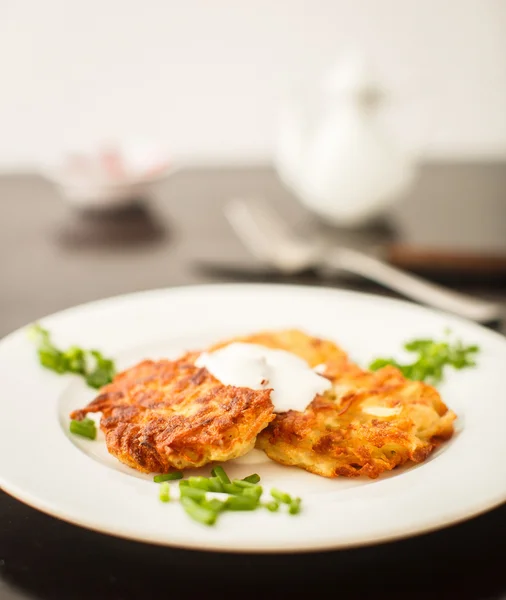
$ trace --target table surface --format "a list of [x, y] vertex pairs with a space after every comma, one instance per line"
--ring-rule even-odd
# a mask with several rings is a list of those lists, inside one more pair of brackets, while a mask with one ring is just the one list
[[[218, 597], [233, 593], [241, 597], [295, 597], [323, 587], [347, 598], [389, 597], [506, 598], [506, 505], [457, 526], [399, 542], [352, 550], [301, 555], [260, 556], [204, 553], [157, 547], [101, 535], [51, 518], [0, 492], [0, 596], [1, 600], [92, 598], [128, 599], [157, 597], [161, 594]], [[73, 213], [50, 185], [36, 176], [18, 175], [0, 177], [0, 336], [47, 314], [87, 301], [138, 290], [187, 284], [239, 280], [238, 274], [196, 269], [194, 259], [231, 257], [247, 263], [249, 256], [227, 226], [220, 209], [226, 199], [239, 195], [264, 196], [277, 203], [290, 220], [303, 214], [269, 168], [185, 170], [155, 188], [146, 209], [100, 219]], [[396, 209], [393, 220], [396, 230], [409, 239], [420, 242], [448, 240], [453, 246], [503, 247], [506, 242], [506, 166], [502, 164], [425, 165], [413, 194]], [[288, 279], [260, 272], [241, 275], [240, 280], [264, 280], [344, 287], [388, 294], [385, 290], [360, 280], [334, 278], [325, 281], [310, 273]], [[466, 288], [480, 296], [506, 301], [505, 285], [474, 284]]]

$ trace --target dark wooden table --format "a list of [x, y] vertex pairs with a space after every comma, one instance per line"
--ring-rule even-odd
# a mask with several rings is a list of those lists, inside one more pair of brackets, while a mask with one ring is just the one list
[[[299, 597], [322, 590], [343, 598], [405, 597], [500, 599], [506, 597], [506, 506], [456, 526], [407, 540], [366, 548], [310, 555], [262, 556], [199, 553], [144, 545], [94, 533], [51, 518], [0, 492], [0, 596], [1, 600], [107, 598], [116, 599], [178, 597]], [[33, 175], [0, 177], [0, 336], [45, 315], [76, 304], [118, 294], [157, 287], [232, 280], [280, 280], [276, 275], [262, 272], [244, 274], [206, 271], [195, 267], [194, 259], [227, 257], [246, 263], [249, 256], [227, 227], [219, 209], [225, 199], [238, 195], [261, 195], [271, 198], [295, 222], [301, 214], [290, 195], [282, 190], [270, 168], [184, 171], [157, 187], [146, 211], [132, 211], [106, 218], [73, 214], [50, 185]], [[506, 166], [502, 164], [425, 165], [414, 193], [395, 211], [392, 221], [401, 238], [412, 241], [506, 249]], [[280, 281], [344, 287], [388, 294], [386, 290], [359, 280], [339, 278], [323, 281], [310, 273]], [[451, 284], [486, 297], [506, 301], [505, 285], [459, 280]], [[496, 475], [506, 478], [506, 470]], [[36, 449], [32, 449], [35, 468]]]

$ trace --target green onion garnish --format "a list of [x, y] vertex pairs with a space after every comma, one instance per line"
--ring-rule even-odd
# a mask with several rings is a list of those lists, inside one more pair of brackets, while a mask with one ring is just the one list
[[297, 497], [297, 498], [292, 499], [292, 500], [289, 506], [289, 513], [293, 515], [294, 515], [299, 513], [301, 509], [300, 507], [301, 503], [301, 499]]
[[[262, 486], [257, 484], [261, 479], [256, 473], [243, 479], [236, 479], [230, 480], [223, 468], [218, 466], [213, 468], [211, 477], [195, 476], [179, 480], [179, 499], [184, 509], [194, 520], [209, 525], [213, 525], [222, 511], [253, 511], [262, 506], [271, 512], [278, 512], [281, 503], [287, 504], [289, 513], [294, 515], [300, 512], [301, 498], [293, 498], [288, 494], [275, 488], [271, 490], [272, 500], [261, 503], [263, 492]], [[155, 476], [154, 481], [160, 484], [159, 497], [162, 502], [168, 502], [170, 498], [170, 487], [168, 481], [180, 478], [184, 475], [178, 471]], [[222, 494], [217, 497], [213, 497], [214, 493]]]
[[159, 499], [163, 502], [169, 502], [170, 498], [170, 487], [168, 483], [166, 482], [162, 482], [159, 488]]
[[436, 342], [430, 339], [416, 339], [404, 344], [404, 349], [418, 356], [410, 363], [402, 364], [391, 358], [378, 358], [369, 365], [369, 370], [376, 371], [388, 365], [398, 368], [406, 378], [419, 381], [425, 381], [435, 386], [443, 380], [445, 366], [450, 366], [457, 370], [476, 366], [475, 357], [479, 350], [476, 345], [464, 346], [460, 340], [453, 343], [449, 341]]
[[243, 492], [243, 496], [255, 498], [257, 500], [259, 500], [263, 493], [263, 488], [260, 486], [256, 486], [249, 488], [245, 488]]
[[234, 511], [246, 511], [255, 510], [258, 506], [258, 500], [255, 498], [244, 496], [231, 496], [225, 501], [226, 509]]
[[238, 486], [233, 483], [228, 483], [230, 484], [222, 484], [223, 486], [223, 491], [228, 494], [237, 495], [242, 495], [243, 491], [244, 488]]
[[193, 488], [196, 488], [208, 491], [210, 491], [210, 488], [209, 479], [210, 478], [193, 476], [188, 478], [188, 485]]
[[256, 484], [243, 480], [239, 479], [235, 479], [231, 481], [234, 486], [244, 489], [248, 488], [255, 487]]
[[253, 474], [243, 478], [242, 482], [243, 481], [255, 484], [259, 482], [260, 482], [260, 476], [257, 474]]
[[224, 470], [221, 466], [215, 466], [212, 470], [211, 472], [213, 476], [218, 478], [222, 484], [226, 483], [230, 483], [230, 480], [228, 476]]
[[203, 502], [199, 503], [204, 507], [214, 511], [218, 513], [219, 512], [223, 511], [225, 508], [225, 502], [220, 500], [216, 498], [211, 498], [213, 499], [201, 501]]
[[282, 503], [289, 504], [293, 501], [290, 495], [275, 488], [274, 488], [272, 489], [271, 490], [271, 496]]
[[29, 330], [29, 335], [36, 342], [39, 361], [42, 366], [59, 374], [70, 373], [81, 375], [90, 387], [99, 388], [111, 382], [115, 374], [115, 366], [113, 360], [105, 358], [98, 350], [84, 350], [76, 346], [72, 346], [68, 349], [63, 351], [54, 346], [51, 340], [49, 332], [38, 324], [34, 324]]
[[[189, 516], [196, 521], [206, 525], [213, 525], [216, 521], [218, 513], [214, 510], [203, 506], [190, 497], [186, 496], [181, 496], [180, 501], [184, 509]], [[193, 488], [184, 488], [188, 490]]]
[[223, 486], [218, 478], [194, 477], [188, 478], [188, 483], [190, 487], [212, 492], [223, 492]]
[[241, 495], [245, 495], [254, 496], [258, 494], [259, 498], [263, 491], [262, 486], [241, 480], [233, 480], [231, 484], [242, 490]]
[[97, 431], [95, 422], [92, 419], [86, 418], [82, 420], [71, 420], [70, 422], [69, 429], [71, 433], [94, 440], [96, 439]]
[[92, 350], [87, 353], [95, 360], [94, 366], [85, 373], [85, 379], [88, 386], [98, 389], [111, 382], [115, 373], [115, 366], [113, 361], [104, 357], [98, 350]]
[[206, 491], [201, 489], [195, 488], [188, 486], [180, 486], [180, 494], [181, 498], [184, 497], [189, 497], [197, 501], [206, 500]]
[[209, 479], [210, 491], [215, 492], [223, 492], [224, 490], [223, 485], [219, 478], [217, 477], [212, 477], [210, 478]]
[[176, 472], [173, 472], [162, 474], [157, 475], [153, 477], [153, 481], [156, 483], [160, 483], [168, 481], [177, 480], [182, 479], [183, 475], [183, 473], [179, 471], [174, 471]]

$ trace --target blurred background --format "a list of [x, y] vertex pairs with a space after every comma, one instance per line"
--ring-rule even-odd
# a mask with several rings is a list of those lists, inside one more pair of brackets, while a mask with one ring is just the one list
[[407, 148], [430, 159], [504, 158], [506, 154], [506, 3], [502, 0], [323, 0], [231, 1], [118, 0], [75, 2], [60, 0], [2, 0], [0, 24], [0, 71], [3, 75], [0, 102], [0, 165], [3, 169], [35, 166], [70, 146], [120, 138], [142, 138], [165, 145], [176, 158], [196, 164], [268, 163], [272, 160], [278, 112], [285, 95], [294, 84], [315, 85], [322, 75], [343, 53], [360, 52], [369, 58], [393, 96], [387, 116], [393, 131]]
[[[153, 287], [219, 281], [277, 281], [332, 285], [409, 296], [374, 273], [325, 261], [335, 248], [351, 249], [427, 279], [489, 298], [503, 297], [506, 279], [506, 2], [502, 0], [318, 0], [314, 1], [148, 0], [66, 1], [3, 0], [0, 9], [0, 223], [2, 334], [44, 314], [82, 301]], [[252, 201], [276, 210], [277, 223], [262, 209], [251, 212]], [[285, 234], [303, 241], [309, 251], [286, 244]]]

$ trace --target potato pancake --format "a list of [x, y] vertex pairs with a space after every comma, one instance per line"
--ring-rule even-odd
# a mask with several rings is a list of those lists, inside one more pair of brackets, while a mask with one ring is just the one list
[[257, 435], [274, 418], [270, 390], [255, 390], [223, 385], [205, 369], [196, 367], [194, 361], [198, 354], [189, 354], [176, 361], [162, 360], [156, 362], [147, 360], [117, 375], [113, 382], [102, 388], [100, 395], [85, 408], [72, 413], [71, 418], [80, 420], [91, 412], [102, 412], [100, 426], [105, 435], [108, 451], [122, 462], [142, 472], [167, 472], [173, 469], [199, 467], [213, 461], [226, 461], [243, 455], [253, 448]]
[[386, 367], [376, 372], [364, 371], [348, 360], [345, 352], [331, 342], [309, 336], [299, 331], [269, 332], [230, 340], [264, 345], [272, 348], [290, 351], [305, 359], [311, 367], [320, 366], [318, 370], [332, 382], [332, 388], [322, 396], [317, 396], [304, 412], [292, 411], [278, 414], [274, 420], [257, 438], [256, 447], [265, 451], [270, 458], [282, 464], [296, 466], [326, 477], [346, 476], [351, 477], [365, 475], [374, 479], [383, 472], [410, 461], [414, 463], [424, 461], [438, 444], [452, 436], [455, 414], [447, 408], [434, 388], [421, 382], [408, 380], [395, 367]]

